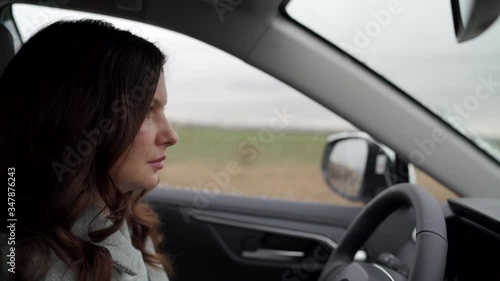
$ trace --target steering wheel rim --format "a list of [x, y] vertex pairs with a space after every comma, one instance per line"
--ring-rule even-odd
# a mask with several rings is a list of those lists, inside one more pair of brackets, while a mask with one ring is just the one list
[[355, 254], [364, 244], [377, 227], [390, 215], [402, 207], [413, 207], [416, 218], [416, 241], [415, 254], [408, 281], [442, 281], [444, 277], [448, 246], [446, 225], [442, 209], [437, 201], [430, 192], [416, 185], [408, 183], [402, 183], [388, 188], [375, 197], [357, 216], [348, 228], [339, 245], [331, 254], [320, 276], [319, 281], [337, 280], [333, 278], [340, 273], [346, 266], [353, 263]]

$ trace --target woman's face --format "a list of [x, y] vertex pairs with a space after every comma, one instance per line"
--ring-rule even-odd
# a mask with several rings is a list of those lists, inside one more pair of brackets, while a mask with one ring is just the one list
[[144, 121], [135, 139], [130, 152], [123, 157], [126, 159], [120, 159], [117, 164], [112, 167], [110, 175], [121, 190], [125, 193], [139, 189], [151, 189], [157, 186], [159, 182], [159, 170], [163, 168], [163, 163], [167, 155], [166, 150], [167, 147], [174, 145], [178, 142], [179, 137], [166, 118], [164, 111], [167, 101], [167, 93], [163, 73], [161, 73], [157, 88], [149, 112]]

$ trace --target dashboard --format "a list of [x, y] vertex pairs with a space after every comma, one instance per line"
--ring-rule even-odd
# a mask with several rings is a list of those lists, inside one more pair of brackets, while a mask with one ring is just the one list
[[448, 243], [448, 249], [447, 264], [445, 276], [445, 280], [450, 281], [470, 281], [485, 280], [500, 281], [500, 200], [490, 199], [466, 198], [460, 198], [458, 199], [449, 199], [447, 204], [443, 207], [447, 225]]
[[[500, 200], [496, 199], [462, 198], [453, 198], [442, 204], [443, 213], [445, 217], [447, 229], [448, 247], [447, 261], [444, 281], [500, 281]], [[400, 210], [387, 219], [372, 236], [367, 243], [367, 252], [370, 260], [374, 261], [379, 254], [383, 252], [393, 253], [408, 268], [412, 267], [415, 250], [415, 216], [413, 210], [409, 208]]]

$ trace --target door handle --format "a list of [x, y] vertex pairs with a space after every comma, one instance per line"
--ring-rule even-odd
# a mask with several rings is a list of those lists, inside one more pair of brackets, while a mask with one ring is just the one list
[[301, 251], [293, 251], [263, 248], [259, 248], [254, 251], [250, 251], [246, 250], [242, 251], [242, 256], [245, 258], [264, 260], [272, 261], [287, 262], [296, 262], [300, 260], [305, 257], [305, 253]]
[[[245, 258], [267, 260], [273, 261], [290, 262], [295, 262], [300, 260], [305, 257], [305, 253], [301, 251], [294, 251], [271, 249], [259, 248], [254, 251], [250, 251], [244, 250], [241, 255]], [[363, 250], [359, 250], [355, 255], [354, 260], [357, 261], [366, 261], [367, 257], [367, 253]]]

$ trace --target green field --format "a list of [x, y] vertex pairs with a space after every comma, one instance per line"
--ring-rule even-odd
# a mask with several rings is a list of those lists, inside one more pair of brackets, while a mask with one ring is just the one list
[[[297, 133], [293, 133], [287, 132], [282, 135], [279, 133], [265, 134], [261, 131], [255, 130], [227, 130], [215, 128], [177, 128], [176, 130], [179, 136], [179, 142], [173, 147], [168, 149], [169, 161], [177, 162], [188, 161], [205, 161], [213, 164], [225, 162], [232, 160], [238, 161], [242, 165], [258, 165], [282, 162], [299, 162], [318, 165], [321, 158], [326, 140], [327, 134]], [[242, 153], [237, 149], [240, 147], [248, 152]], [[251, 144], [251, 139], [255, 139], [256, 145]]]
[[[174, 146], [167, 149], [166, 167], [161, 171], [161, 185], [165, 186], [231, 194], [235, 195], [283, 199], [287, 200], [316, 202], [349, 205], [360, 205], [358, 203], [350, 201], [339, 196], [329, 189], [322, 178], [321, 163], [324, 148], [328, 133], [318, 134], [307, 132], [289, 132], [282, 134], [267, 135], [257, 130], [229, 130], [217, 128], [210, 128], [178, 127], [179, 142]], [[430, 177], [421, 171], [417, 170], [417, 183], [427, 188], [441, 201], [456, 196]], [[241, 170], [236, 174], [231, 176], [229, 184], [214, 190], [207, 188], [214, 180], [213, 174], [223, 173], [231, 162], [236, 163]], [[250, 144], [253, 138], [255, 143]]]

